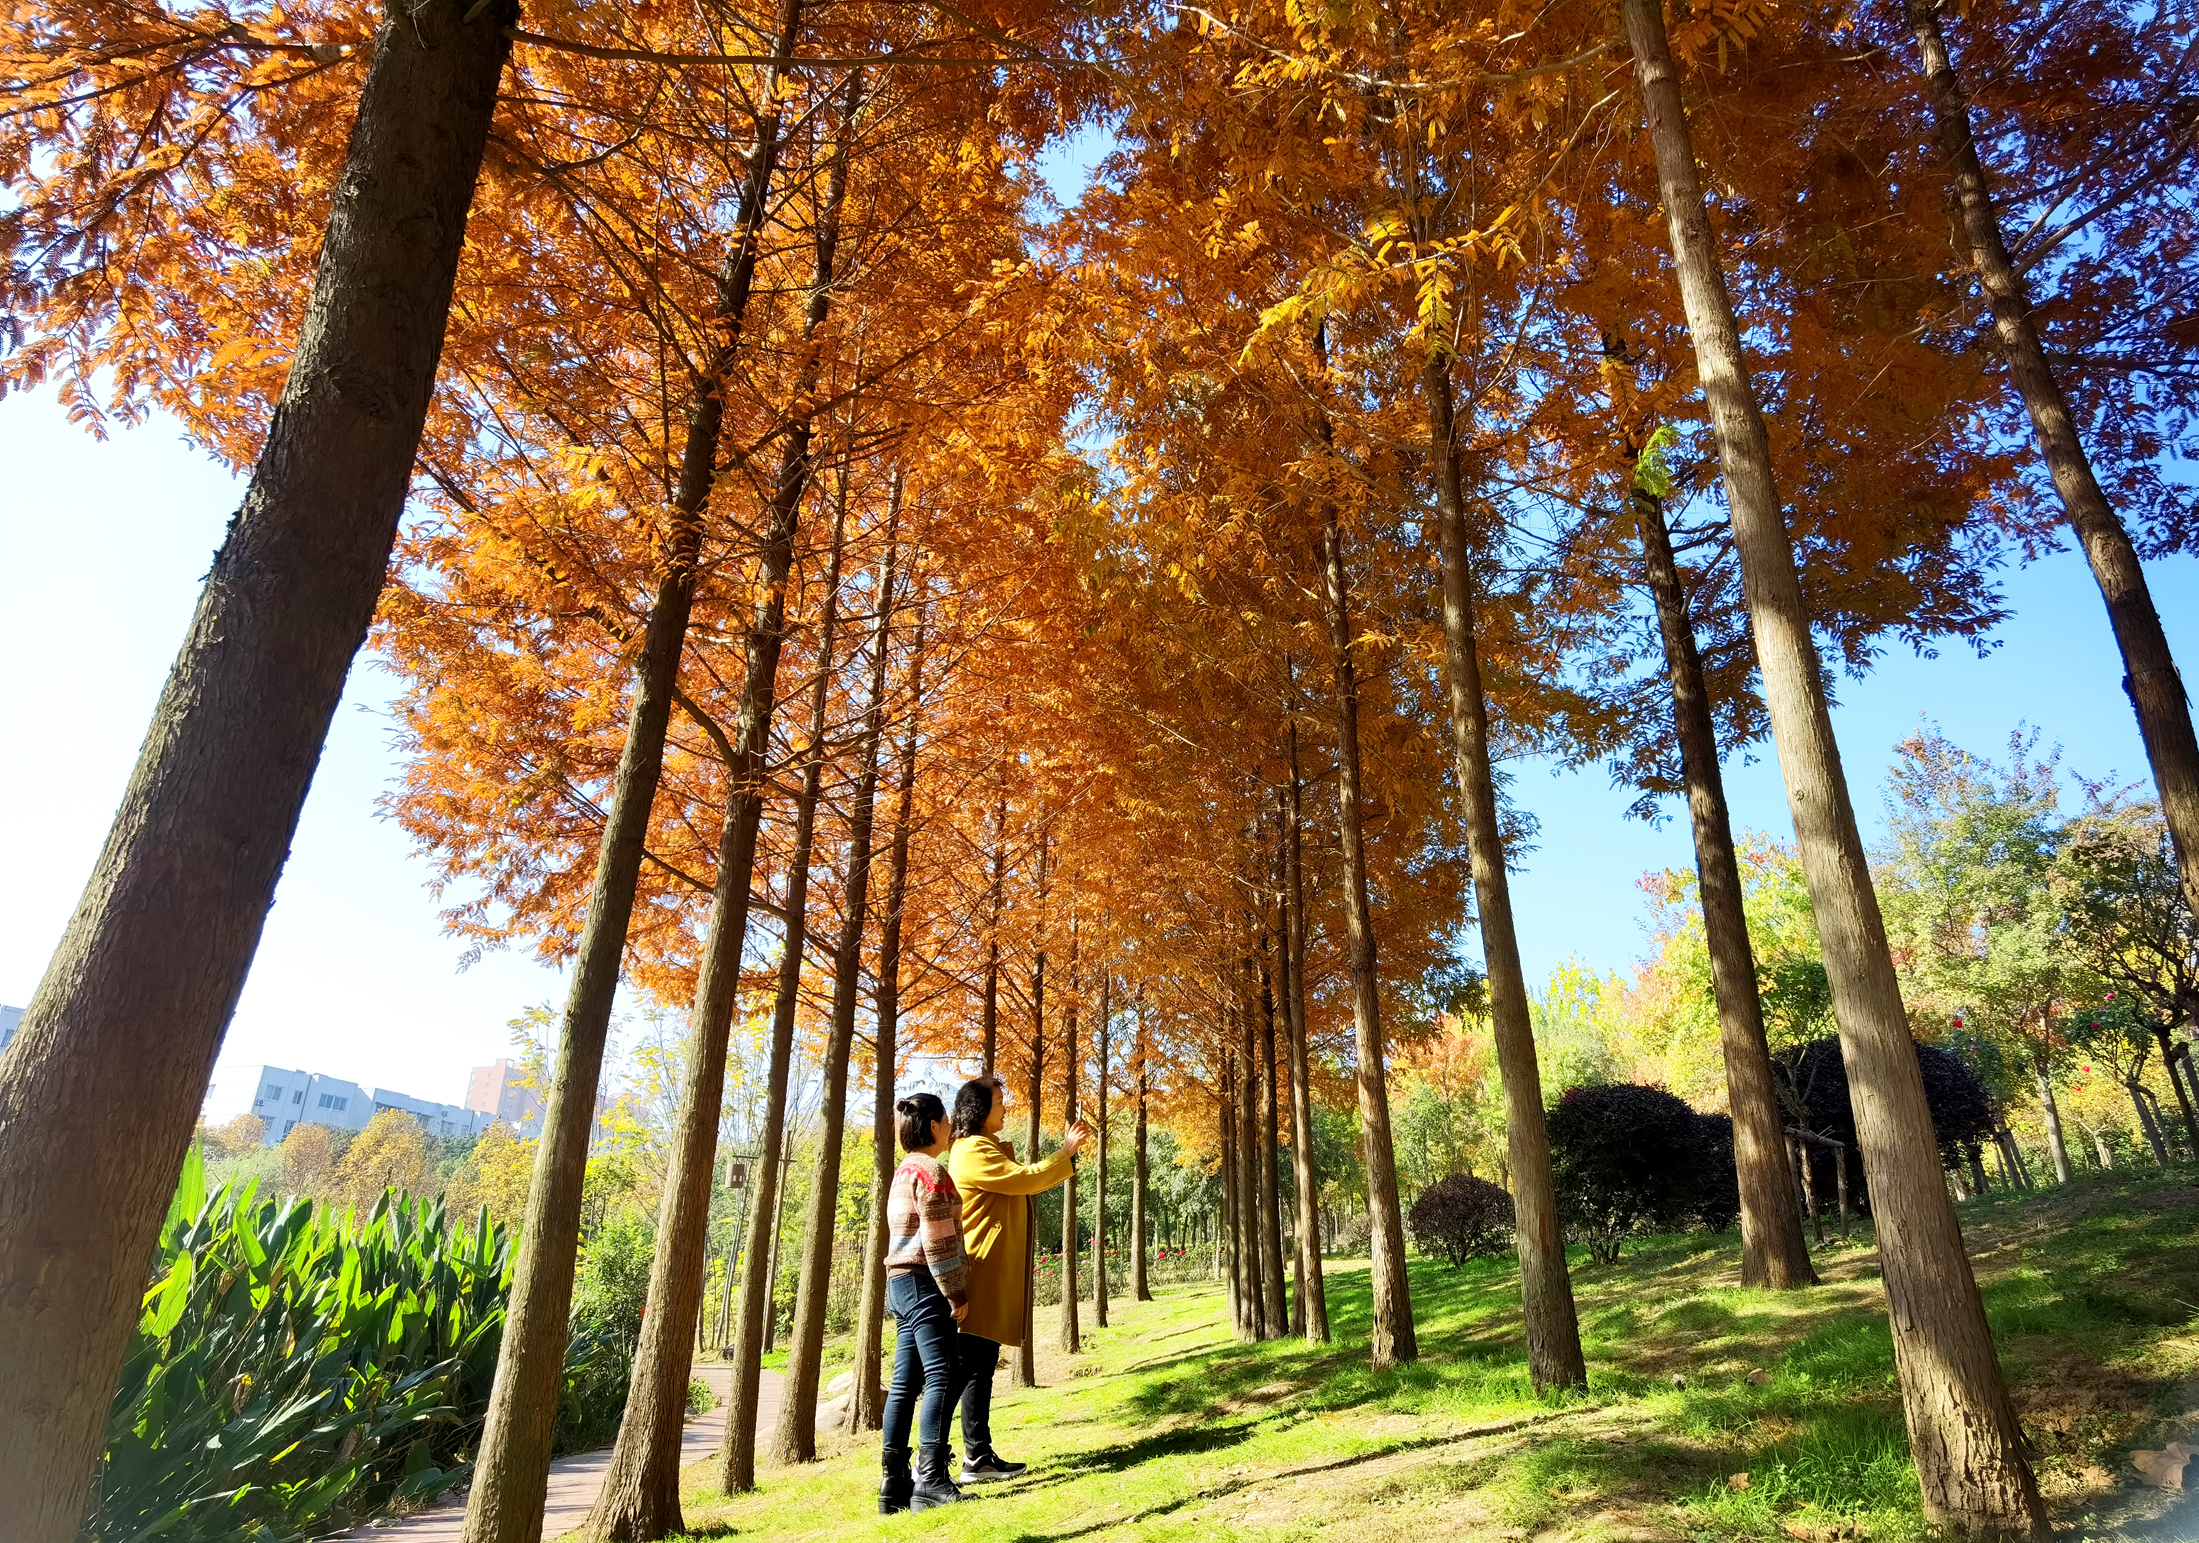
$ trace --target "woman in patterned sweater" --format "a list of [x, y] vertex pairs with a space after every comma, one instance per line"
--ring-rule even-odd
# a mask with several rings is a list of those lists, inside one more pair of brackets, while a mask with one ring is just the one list
[[[950, 1476], [947, 1422], [957, 1383], [957, 1326], [968, 1312], [968, 1267], [961, 1226], [961, 1197], [941, 1158], [952, 1141], [944, 1103], [933, 1093], [917, 1093], [898, 1101], [898, 1139], [908, 1155], [893, 1176], [887, 1204], [887, 1306], [897, 1323], [893, 1376], [883, 1410], [881, 1513], [927, 1509], [963, 1498]], [[916, 1416], [919, 1437], [918, 1460], [912, 1477], [909, 1444], [912, 1416]]]

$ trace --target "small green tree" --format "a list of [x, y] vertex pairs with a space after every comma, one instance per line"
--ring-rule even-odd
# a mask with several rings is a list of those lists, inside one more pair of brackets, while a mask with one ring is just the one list
[[1548, 1116], [1556, 1195], [1567, 1228], [1602, 1265], [1615, 1264], [1625, 1237], [1636, 1232], [1680, 1229], [1699, 1216], [1714, 1179], [1705, 1166], [1711, 1148], [1694, 1109], [1661, 1088], [1619, 1083], [1566, 1089]]

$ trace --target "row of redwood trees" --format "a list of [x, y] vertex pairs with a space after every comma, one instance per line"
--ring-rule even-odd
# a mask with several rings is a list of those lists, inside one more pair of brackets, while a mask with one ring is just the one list
[[[9, 377], [157, 402], [252, 477], [93, 877], [0, 1073], [0, 1532], [42, 1543], [74, 1532], [151, 1242], [349, 665], [372, 624], [408, 679], [402, 820], [483, 897], [453, 915], [481, 943], [528, 939], [573, 969], [466, 1535], [512, 1541], [539, 1529], [595, 1091], [619, 980], [689, 1006], [688, 1061], [630, 1405], [591, 1536], [653, 1538], [679, 1527], [676, 1461], [730, 1028], [745, 993], [770, 1006], [764, 1185], [777, 1179], [796, 1037], [809, 1034], [825, 1087], [779, 1457], [808, 1457], [848, 1092], [868, 1061], [881, 1139], [902, 1049], [915, 1042], [1020, 1077], [1035, 1148], [1056, 1052], [1074, 1100], [1078, 1012], [1094, 1010], [1103, 1098], [1121, 980], [1133, 981], [1137, 1111], [1212, 1134], [1225, 1178], [1240, 1330], [1323, 1334], [1309, 1109], [1328, 1063], [1354, 1084], [1371, 1216], [1376, 1364], [1416, 1356], [1383, 1069], [1399, 995], [1474, 901], [1506, 1106], [1526, 1337], [1539, 1387], [1585, 1382], [1506, 874], [1520, 831], [1498, 769], [1509, 746], [1545, 735], [1690, 801], [1736, 1129], [1747, 1279], [1795, 1287], [1813, 1278], [1783, 1164], [1717, 758], [1768, 725], [1786, 782], [1847, 1060], [1927, 1514], [1961, 1531], [2042, 1538], [2047, 1527], [1930, 1138], [1911, 1042], [1827, 711], [1821, 639], [1862, 662], [1877, 637], [1975, 633], [1997, 617], [1979, 520], [2007, 510], [2015, 444], [1978, 433], [2005, 381], [2106, 599], [2188, 894], [2199, 900], [2199, 750], [2128, 528], [2108, 500], [2068, 401], [2118, 402], [2132, 372], [2071, 387], [2040, 337], [2031, 292], [2051, 246], [2011, 256], [1976, 122], [2046, 167], [2040, 230], [2155, 284], [2190, 255], [2173, 221], [2190, 135], [2157, 136], [2136, 164], [2087, 150], [2176, 111], [2185, 56], [2124, 16], [2081, 17], [2084, 48], [1988, 14], [1980, 52], [2100, 106], [2079, 134], [1973, 105], [1927, 0], [1889, 14], [1654, 4], [1092, 12], [1007, 3], [972, 15], [842, 0], [627, 12], [603, 39], [531, 33], [513, 6], [432, 3], [393, 21], [338, 5], [234, 15], [78, 1], [8, 21], [11, 306], [27, 336]], [[1038, 230], [1014, 173], [1063, 123], [1128, 106], [1108, 172], [1069, 216]], [[737, 1389], [722, 1479], [753, 1483], [764, 1251], [752, 1249], [736, 1316]], [[117, 1078], [141, 1121], [96, 1144], [52, 1141], [50, 1122]], [[1288, 1291], [1277, 1181], [1287, 1103], [1301, 1250]], [[1960, 264], [1929, 262], [1915, 214], [1945, 192]], [[1725, 521], [1677, 524], [1717, 468]], [[2155, 490], [2155, 545], [2180, 541], [2181, 505]], [[1080, 454], [1079, 410], [1109, 431], [1104, 467]], [[1655, 642], [1619, 648], [1640, 586]], [[871, 1273], [861, 1332], [875, 1346], [884, 1282]], [[1953, 320], [1983, 307], [1990, 348]]]

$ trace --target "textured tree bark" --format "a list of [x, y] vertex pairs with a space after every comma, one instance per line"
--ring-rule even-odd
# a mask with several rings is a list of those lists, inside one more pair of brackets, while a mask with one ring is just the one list
[[1003, 912], [1006, 853], [1005, 827], [1007, 812], [1007, 770], [1003, 762], [999, 797], [995, 808], [987, 960], [982, 993], [981, 1031], [981, 1062], [983, 1073], [989, 1077], [996, 1069], [998, 1033], [998, 990], [1000, 966], [999, 931]]
[[1278, 1169], [1279, 1153], [1279, 1103], [1276, 1082], [1276, 997], [1263, 919], [1260, 1037], [1261, 1076], [1257, 1150], [1261, 1267], [1265, 1337], [1280, 1337], [1287, 1332], [1289, 1310], [1284, 1271]]
[[1386, 1065], [1364, 842], [1355, 669], [1351, 654], [1349, 591], [1337, 512], [1331, 504], [1324, 511], [1324, 607], [1333, 658], [1337, 717], [1339, 830], [1344, 860], [1343, 891], [1356, 1046], [1358, 1095], [1369, 1202], [1372, 1291], [1372, 1363], [1377, 1370], [1417, 1358], [1417, 1336], [1412, 1312], [1386, 1083]]
[[2165, 1022], [2155, 1021], [2153, 1031], [2167, 1070], [2191, 1147], [2195, 1155], [2199, 1155], [2199, 1112], [2195, 1112], [2191, 1093], [2187, 1090], [2186, 1081], [2191, 1075], [2193, 1062], [2189, 1048], [2176, 1042]]
[[[692, 1369], [691, 1348], [680, 1326], [695, 1315], [701, 1294], [710, 1192], [722, 1109], [725, 1059], [746, 942], [758, 833], [768, 789], [771, 725], [776, 703], [776, 672], [786, 633], [786, 595], [801, 507], [811, 475], [812, 420], [803, 415], [788, 429], [759, 554], [758, 595], [745, 642], [746, 671], [735, 726], [716, 876], [690, 1017], [689, 1053], [655, 1244], [648, 1300], [617, 1443], [583, 1535], [592, 1540], [653, 1540], [683, 1529], [678, 1482], [686, 1397]], [[840, 208], [845, 189], [846, 144], [860, 90], [860, 72], [851, 74], [817, 230], [815, 270], [805, 310], [797, 404], [811, 396], [820, 368], [815, 339], [828, 314]]]
[[1781, 1150], [1783, 1126], [1769, 1051], [1708, 690], [1660, 497], [1638, 486], [1630, 495], [1662, 638], [1688, 802], [1734, 1132], [1743, 1248], [1742, 1284], [1784, 1290], [1817, 1283]]
[[[1042, 942], [1035, 952], [1032, 983], [1032, 1023], [1027, 1101], [1026, 1161], [1037, 1161], [1040, 1148], [1044, 1072], [1046, 1054], [1044, 998], [1047, 951]], [[1036, 1387], [1035, 1350], [1035, 1291], [1027, 1285], [1023, 1297], [1023, 1332], [1010, 1375], [1013, 1387]], [[1042, 832], [1038, 848], [1037, 900], [1042, 941], [1047, 915], [1050, 837]], [[1037, 1196], [1028, 1196], [1027, 1204], [1025, 1280], [1029, 1283], [1035, 1270]]]
[[1224, 1279], [1232, 1323], [1241, 1339], [1245, 1337], [1246, 1307], [1240, 1288], [1236, 1191], [1234, 1058], [1229, 1010], [1225, 1003], [1221, 1013], [1217, 1092], [1219, 1205], [1216, 1220], [1216, 1259]]
[[789, 1158], [785, 1123], [801, 977], [806, 955], [808, 883], [824, 761], [843, 545], [845, 500], [838, 505], [826, 576], [810, 705], [809, 737], [789, 854], [784, 934], [767, 1071], [763, 1150], [754, 1205], [759, 1221], [769, 1219], [770, 1232], [754, 1236], [743, 1259], [734, 1335], [734, 1388], [720, 1449], [719, 1486], [727, 1494], [753, 1490], [763, 1356], [770, 1352], [775, 1325], [772, 1301], [776, 1286], [785, 1179]]
[[1112, 1002], [1112, 968], [1103, 976], [1100, 1017], [1097, 1030], [1095, 1110], [1096, 1138], [1095, 1167], [1095, 1214], [1093, 1228], [1094, 1321], [1097, 1328], [1109, 1326], [1109, 1282], [1106, 1267], [1107, 1211], [1107, 1186], [1109, 1174], [1108, 1129]]
[[1144, 988], [1142, 981], [1133, 1000], [1137, 1026], [1134, 1039], [1135, 1077], [1135, 1118], [1132, 1180], [1130, 1290], [1133, 1301], [1148, 1301], [1152, 1299], [1148, 1276], [1149, 1233], [1148, 1104], [1147, 1036], [1145, 1019]]
[[2050, 1157], [2054, 1166], [2057, 1183], [2066, 1185], [2072, 1180], [2072, 1170], [2050, 1073], [2042, 1057], [2034, 1066], [2035, 1083], [2041, 1101]]
[[1268, 1338], [1269, 1327], [1262, 1267], [1262, 1213], [1258, 1169], [1259, 1131], [1259, 1067], [1257, 1053], [1256, 1005], [1252, 982], [1256, 967], [1250, 952], [1248, 927], [1247, 948], [1241, 959], [1238, 1034], [1235, 1049], [1238, 1065], [1236, 1126], [1239, 1142], [1235, 1155], [1242, 1206], [1240, 1227], [1242, 1279], [1240, 1289], [1247, 1306], [1248, 1334], [1255, 1341]]
[[1290, 778], [1285, 809], [1285, 889], [1289, 954], [1285, 975], [1288, 1013], [1294, 1172], [1296, 1192], [1298, 1249], [1302, 1287], [1296, 1326], [1309, 1343], [1326, 1344], [1331, 1338], [1325, 1297], [1319, 1211], [1319, 1178], [1314, 1160], [1304, 988], [1306, 935], [1302, 851], [1302, 779], [1294, 717], [1285, 725]]
[[[1064, 1188], [1061, 1251], [1060, 1343], [1065, 1353], [1081, 1353], [1081, 1338], [1078, 1269], [1082, 1248], [1078, 1233], [1078, 1187], [1073, 1178]], [[1078, 1099], [1081, 1070], [1078, 1040], [1079, 989], [1078, 933], [1075, 918], [1071, 922], [1069, 1003], [1065, 1026], [1063, 1095], [1065, 1129], [1078, 1119]]]
[[2125, 666], [2124, 689], [2135, 711], [2172, 840], [2186, 903], [2199, 914], [2199, 748], [2188, 700], [2134, 545], [2098, 483], [2060, 384], [2038, 334], [2027, 288], [2005, 245], [1989, 185], [1972, 133], [1967, 102], [1940, 29], [1938, 0], [1903, 0], [1906, 17], [1918, 44], [1927, 91], [1973, 266], [1992, 315], [1995, 335], [2070, 524], [2101, 591]]
[[1479, 661], [1473, 588], [1454, 435], [1453, 400], [1447, 360], [1436, 355], [1425, 365], [1424, 386], [1437, 484], [1437, 531], [1441, 557], [1446, 669], [1455, 774], [1460, 785], [1497, 1056], [1504, 1092], [1508, 1131], [1507, 1154], [1516, 1219], [1516, 1239], [1531, 1376], [1538, 1389], [1585, 1388], [1586, 1373], [1555, 1199], [1537, 1056], [1509, 892], [1506, 853], [1498, 819], [1486, 697]]
[[831, 1016], [821, 1075], [819, 1158], [804, 1218], [800, 1274], [779, 1417], [773, 1439], [772, 1460], [784, 1464], [815, 1460], [815, 1422], [845, 1127], [847, 1080], [860, 987], [862, 943], [869, 911], [868, 894], [873, 861], [873, 833], [886, 683], [886, 657], [891, 607], [882, 600], [894, 590], [894, 549], [889, 542], [875, 594], [881, 597], [873, 630], [868, 706], [862, 732], [859, 771], [850, 807], [843, 923], [836, 951]]
[[[874, 1061], [877, 1068], [873, 1120], [873, 1176], [854, 1349], [854, 1373], [845, 1428], [853, 1434], [881, 1428], [885, 1391], [882, 1369], [882, 1337], [885, 1320], [887, 1224], [886, 1202], [899, 1161], [894, 1088], [898, 1056], [898, 975], [908, 870], [924, 638], [921, 623], [909, 663], [905, 694], [908, 706], [902, 746], [889, 860], [887, 900], [882, 920], [878, 975], [874, 983]], [[895, 468], [889, 517], [889, 543], [896, 538], [903, 497], [903, 472]], [[884, 599], [890, 611], [896, 602], [890, 593]]]
[[[567, 1320], [588, 1145], [593, 1131], [596, 1089], [640, 857], [659, 769], [669, 700], [644, 723], [645, 694], [638, 689], [626, 752], [645, 757], [647, 793], [638, 780], [629, 803], [622, 765], [561, 1040], [499, 1358], [464, 1526], [466, 1543], [531, 1543], [540, 1527], [568, 1329]], [[733, 244], [719, 273], [716, 298], [722, 337], [695, 394], [674, 503], [694, 527], [685, 539], [699, 543], [701, 517], [717, 478], [725, 382], [733, 368], [753, 282], [779, 144], [779, 118], [772, 112], [758, 121], [757, 142], [744, 177]], [[790, 41], [799, 19], [798, 0], [788, 0], [780, 16], [782, 43]], [[630, 821], [633, 853], [612, 858], [614, 830]], [[676, 654], [662, 687], [667, 699], [676, 681]]]
[[[466, 224], [517, 6], [505, 0], [474, 16], [448, 0], [379, 27], [294, 361], [243, 503], [213, 566], [99, 859], [0, 1069], [0, 1456], [0, 1537], [34, 1543], [74, 1538], [101, 1452], [105, 1419], [145, 1285], [145, 1270], [353, 657], [367, 634], [401, 515], [436, 374]], [[130, 1113], [91, 1141], [55, 1141], [56, 1122], [115, 1098]]]
[[1818, 658], [1770, 462], [1768, 442], [1715, 251], [1659, 0], [1621, 0], [1657, 165], [1681, 293], [1717, 441], [1766, 699], [1830, 984], [1879, 1237], [1896, 1357], [1925, 1513], [1935, 1525], [1988, 1537], [2045, 1539], [2049, 1529], [1939, 1163], [1914, 1047], [1831, 726]]

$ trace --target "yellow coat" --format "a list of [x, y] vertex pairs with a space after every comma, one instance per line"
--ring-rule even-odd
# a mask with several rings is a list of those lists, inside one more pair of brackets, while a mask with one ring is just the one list
[[967, 1291], [970, 1311], [959, 1326], [962, 1332], [1010, 1346], [1022, 1344], [1027, 1294], [1030, 1289], [1029, 1233], [1030, 1199], [1070, 1178], [1074, 1161], [1064, 1149], [1039, 1164], [1018, 1164], [998, 1137], [979, 1134], [956, 1139], [949, 1153], [948, 1170], [961, 1196], [964, 1244], [970, 1267]]

